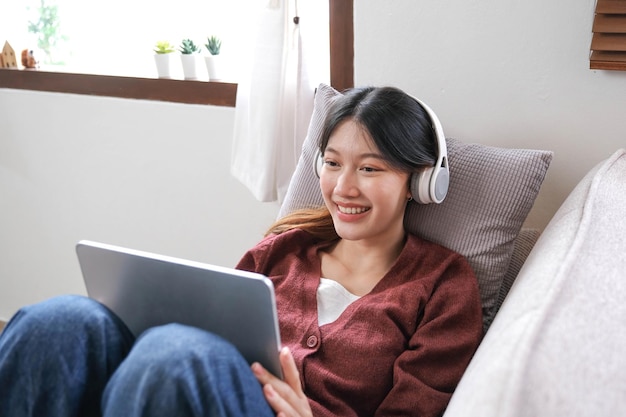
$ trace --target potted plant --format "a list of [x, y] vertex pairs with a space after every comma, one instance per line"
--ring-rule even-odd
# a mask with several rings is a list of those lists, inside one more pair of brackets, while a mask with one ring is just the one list
[[159, 78], [171, 78], [170, 69], [170, 64], [172, 53], [175, 52], [173, 45], [171, 45], [169, 41], [158, 41], [155, 46], [154, 51], [155, 54], [154, 57], [157, 69], [157, 73]]
[[205, 45], [209, 53], [205, 58], [206, 65], [209, 76], [209, 80], [217, 80], [221, 79], [220, 66], [221, 68], [221, 60], [219, 56], [221, 49], [222, 41], [218, 37], [214, 36], [207, 37], [207, 42]]
[[193, 80], [197, 79], [197, 59], [198, 55], [201, 51], [199, 46], [194, 43], [191, 39], [184, 39], [180, 45], [179, 50], [181, 53], [181, 60], [183, 67], [184, 78], [189, 80]]

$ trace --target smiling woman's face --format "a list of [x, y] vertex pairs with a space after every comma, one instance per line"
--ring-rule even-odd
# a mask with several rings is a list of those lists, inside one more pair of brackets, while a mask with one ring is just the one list
[[404, 237], [403, 219], [406, 206], [410, 193], [408, 188], [409, 174], [393, 168], [385, 160], [368, 133], [352, 120], [348, 119], [339, 124], [330, 136], [323, 158], [324, 162], [320, 175], [320, 185], [325, 202], [332, 216], [337, 233], [341, 238], [349, 240], [366, 240], [388, 244]]

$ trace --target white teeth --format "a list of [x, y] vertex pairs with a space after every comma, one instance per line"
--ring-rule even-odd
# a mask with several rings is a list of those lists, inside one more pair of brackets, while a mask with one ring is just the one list
[[362, 208], [364, 207], [359, 208], [353, 207], [349, 207], [337, 206], [340, 212], [346, 214], [360, 214], [370, 209], [368, 208]]

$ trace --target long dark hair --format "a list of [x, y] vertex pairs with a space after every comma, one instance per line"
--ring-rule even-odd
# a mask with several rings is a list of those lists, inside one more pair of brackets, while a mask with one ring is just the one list
[[428, 115], [422, 107], [416, 100], [399, 89], [392, 87], [364, 87], [351, 89], [343, 95], [338, 97], [331, 107], [327, 117], [319, 145], [319, 150], [323, 153], [334, 130], [344, 120], [351, 119], [362, 127], [372, 138], [376, 146], [390, 165], [402, 171], [415, 172], [426, 166], [433, 166], [437, 159], [437, 146], [434, 131]]
[[[363, 87], [349, 90], [335, 99], [330, 108], [318, 146], [323, 155], [331, 135], [340, 123], [349, 119], [359, 124], [371, 137], [376, 146], [390, 165], [399, 170], [413, 173], [428, 166], [433, 166], [437, 159], [437, 147], [435, 135], [431, 122], [426, 112], [416, 100], [399, 89], [392, 87]], [[322, 240], [334, 240], [339, 238], [334, 228], [331, 215], [325, 206], [315, 209], [298, 210], [280, 219], [270, 227], [266, 234], [278, 234], [296, 228], [305, 230]]]

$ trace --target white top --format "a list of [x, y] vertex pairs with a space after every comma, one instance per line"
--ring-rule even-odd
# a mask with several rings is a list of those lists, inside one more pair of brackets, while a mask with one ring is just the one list
[[321, 278], [317, 293], [318, 322], [319, 326], [334, 322], [350, 304], [359, 299], [361, 297], [351, 293], [337, 281], [325, 278]]

